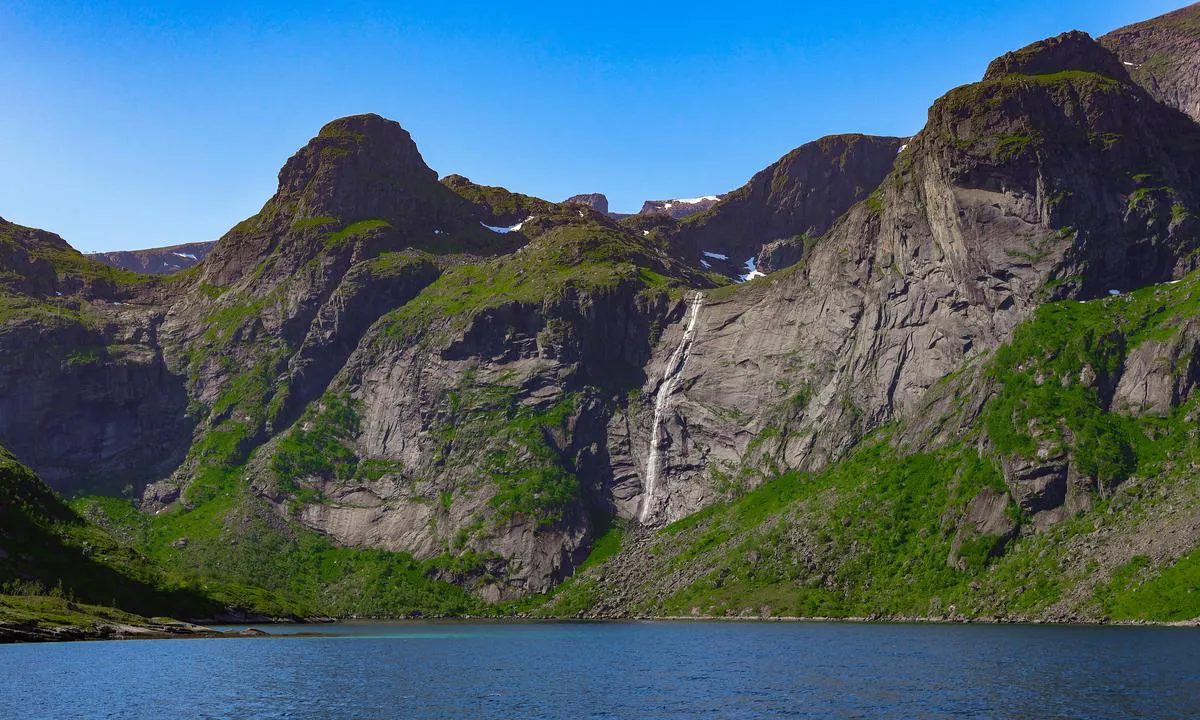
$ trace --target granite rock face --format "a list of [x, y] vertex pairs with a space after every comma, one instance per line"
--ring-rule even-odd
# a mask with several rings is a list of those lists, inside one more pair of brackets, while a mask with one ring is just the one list
[[731, 258], [729, 267], [719, 264], [716, 269], [739, 275], [745, 260], [757, 257], [765, 245], [777, 241], [824, 235], [846, 210], [869, 195], [893, 167], [899, 150], [907, 140], [900, 138], [882, 138], [859, 135], [830, 136], [801, 146], [758, 173], [744, 186], [724, 196], [709, 209], [682, 222], [671, 241], [676, 251], [700, 261], [706, 252]]
[[1187, 114], [1195, 120], [1200, 120], [1200, 4], [1194, 4], [1163, 16], [1118, 29], [1100, 38], [1100, 42], [1120, 59], [1132, 77], [1158, 100]]
[[21, 324], [0, 330], [0, 349], [6, 360], [0, 367], [0, 437], [6, 445], [17, 448], [21, 460], [37, 468], [45, 481], [59, 491], [70, 494], [83, 491], [117, 494], [133, 492], [171, 472], [182, 460], [191, 442], [193, 422], [187, 415], [188, 400], [184, 379], [168, 370], [155, 334], [159, 320], [138, 312], [112, 311], [101, 329], [71, 324], [49, 327]]
[[162, 321], [162, 289], [153, 282], [125, 285], [125, 277], [79, 254], [57, 235], [0, 221], [0, 264], [6, 270], [0, 297], [0, 358], [0, 443], [12, 448], [21, 461], [36, 468], [51, 485], [64, 493], [85, 490], [117, 493], [134, 491], [169, 472], [182, 458], [190, 443], [192, 422], [187, 413], [188, 400], [183, 381], [166, 366], [157, 330]]
[[[880, 190], [845, 214], [796, 267], [704, 304], [693, 349], [668, 416], [664, 500], [653, 521], [667, 522], [690, 514], [720, 496], [731, 480], [754, 482], [754, 466], [819, 469], [841, 455], [863, 433], [894, 417], [913, 413], [938, 379], [998, 346], [1042, 301], [1059, 298], [1095, 298], [1109, 291], [1166, 281], [1191, 271], [1200, 234], [1193, 218], [1177, 209], [1200, 204], [1200, 164], [1196, 159], [1197, 127], [1183, 115], [1154, 101], [1090, 38], [1075, 32], [1025, 49], [1001, 65], [1038, 71], [1039, 75], [1003, 74], [995, 64], [984, 82], [954, 90], [932, 106], [927, 126], [904, 150]], [[631, 517], [641, 485], [651, 417], [643, 412], [615, 416], [609, 431], [615, 490], [622, 512]], [[1071, 478], [1049, 462], [1005, 469], [1013, 490], [1043, 510], [1069, 506]], [[648, 365], [643, 396], [650, 396], [672, 350], [672, 328]], [[1161, 176], [1145, 178], [1145, 167], [1161, 168]]]

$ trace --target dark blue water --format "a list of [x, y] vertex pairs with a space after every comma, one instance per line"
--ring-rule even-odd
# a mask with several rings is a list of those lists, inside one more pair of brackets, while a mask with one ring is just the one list
[[430, 624], [336, 626], [347, 637], [98, 642], [0, 647], [0, 718], [159, 718], [163, 717], [374, 718], [1119, 718], [1200, 718], [1200, 631], [1182, 629], [888, 625], [663, 623], [593, 624]]

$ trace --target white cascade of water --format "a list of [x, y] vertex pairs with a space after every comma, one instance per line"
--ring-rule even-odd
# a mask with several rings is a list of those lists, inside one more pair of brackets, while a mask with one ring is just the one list
[[656, 394], [647, 463], [644, 480], [645, 484], [639, 520], [643, 523], [648, 519], [664, 450], [663, 445], [662, 418], [664, 409], [677, 383], [678, 378], [688, 358], [694, 339], [697, 319], [704, 299], [703, 293], [695, 292], [690, 299], [689, 312], [685, 331], [680, 343], [668, 361]]

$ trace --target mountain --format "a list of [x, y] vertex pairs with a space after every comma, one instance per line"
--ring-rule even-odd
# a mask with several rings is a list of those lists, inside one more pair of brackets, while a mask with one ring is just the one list
[[859, 135], [830, 136], [797, 148], [752, 177], [746, 185], [726, 195], [699, 214], [689, 215], [670, 239], [675, 250], [691, 258], [703, 261], [733, 276], [745, 274], [744, 266], [752, 260], [766, 270], [777, 270], [800, 261], [806, 239], [822, 236], [845, 211], [871, 193], [889, 172], [906, 140], [901, 138], [882, 138]]
[[[1083, 33], [1069, 33], [996, 60], [981, 83], [956, 89], [940, 100], [879, 189], [841, 218], [795, 267], [726, 294], [711, 294], [700, 309], [664, 433], [658, 496], [650, 498], [649, 525], [672, 522], [576, 580], [547, 606], [552, 613], [581, 601], [593, 613], [1008, 617], [1066, 620], [1108, 617], [1195, 618], [1200, 606], [1180, 596], [1195, 571], [1198, 512], [1190, 468], [1197, 447], [1184, 428], [1195, 410], [1190, 352], [1194, 315], [1198, 126], [1133, 83], [1121, 63]], [[639, 475], [635, 441], [609, 451], [632, 492]]]
[[698, 198], [663, 200], [646, 200], [637, 214], [643, 215], [664, 214], [676, 219], [681, 219], [704, 211], [714, 206], [721, 200], [720, 196], [713, 195]]
[[212, 249], [215, 243], [211, 242], [200, 242], [157, 248], [127, 251], [115, 251], [91, 253], [88, 257], [110, 266], [136, 272], [159, 274], [170, 274], [190, 267], [203, 260]]
[[171, 574], [252, 587], [332, 615], [577, 614], [807, 615], [1077, 620], [1198, 617], [1192, 586], [1200, 544], [1194, 366], [1200, 199], [1200, 125], [1146, 88], [1104, 44], [1072, 31], [997, 58], [979, 82], [952, 90], [932, 105], [925, 127], [911, 139], [837, 135], [800, 146], [704, 211], [681, 220], [661, 213], [615, 218], [584, 202], [555, 203], [431, 170], [402, 126], [373, 114], [333, 120], [282, 166], [277, 190], [258, 213], [229, 230], [197, 267], [165, 278], [118, 271], [72, 251], [57, 235], [1, 224], [0, 441], [90, 518]]
[[594, 210], [602, 214], [609, 214], [609, 206], [607, 197], [601, 193], [591, 193], [589, 194], [576, 195], [566, 199], [563, 203], [573, 203], [586, 205], [590, 207]]
[[1133, 79], [1149, 91], [1157, 100], [1186, 113], [1194, 119], [1200, 120], [1200, 35], [1200, 4], [1194, 4], [1158, 18], [1118, 29], [1100, 38], [1100, 42], [1117, 55], [1128, 69]]

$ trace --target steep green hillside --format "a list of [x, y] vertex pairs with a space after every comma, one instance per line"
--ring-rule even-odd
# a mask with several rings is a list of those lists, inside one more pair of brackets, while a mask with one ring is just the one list
[[440, 568], [417, 562], [407, 553], [336, 547], [326, 538], [278, 515], [247, 488], [231, 485], [212, 498], [191, 509], [181, 506], [152, 516], [138, 511], [127, 501], [108, 498], [82, 498], [72, 503], [82, 514], [97, 521], [162, 566], [186, 579], [188, 584], [221, 594], [222, 585], [232, 582], [245, 587], [266, 588], [263, 598], [284, 597], [305, 615], [364, 616], [453, 615], [477, 612], [484, 606], [459, 587], [433, 577]]
[[112, 608], [117, 619], [121, 611], [146, 616], [165, 616], [185, 618], [230, 618], [240, 614], [298, 617], [311, 614], [309, 607], [287, 602], [262, 591], [225, 582], [202, 584], [184, 581], [95, 523], [77, 514], [6, 450], [0, 449], [0, 540], [0, 594], [11, 595], [0, 610], [0, 618], [19, 622], [53, 605], [71, 601]]
[[[568, 582], [541, 610], [550, 613], [585, 611], [661, 615], [748, 615], [860, 617], [986, 617], [1065, 620], [1179, 620], [1200, 617], [1200, 477], [1193, 356], [1200, 319], [1200, 273], [1180, 281], [1089, 302], [1048, 303], [979, 369], [947, 378], [920, 419], [880, 429], [847, 458], [819, 474], [783, 473], [746, 493], [677, 522]], [[1037, 457], [1043, 462], [1060, 458], [1067, 470], [1042, 484], [1008, 486], [999, 468]], [[1128, 402], [1149, 397], [1130, 389], [1144, 366], [1180, 392], [1166, 391], [1161, 405]], [[1072, 496], [1071, 513], [1061, 524], [1047, 526], [1039, 515], [1041, 495], [1057, 492]]]

